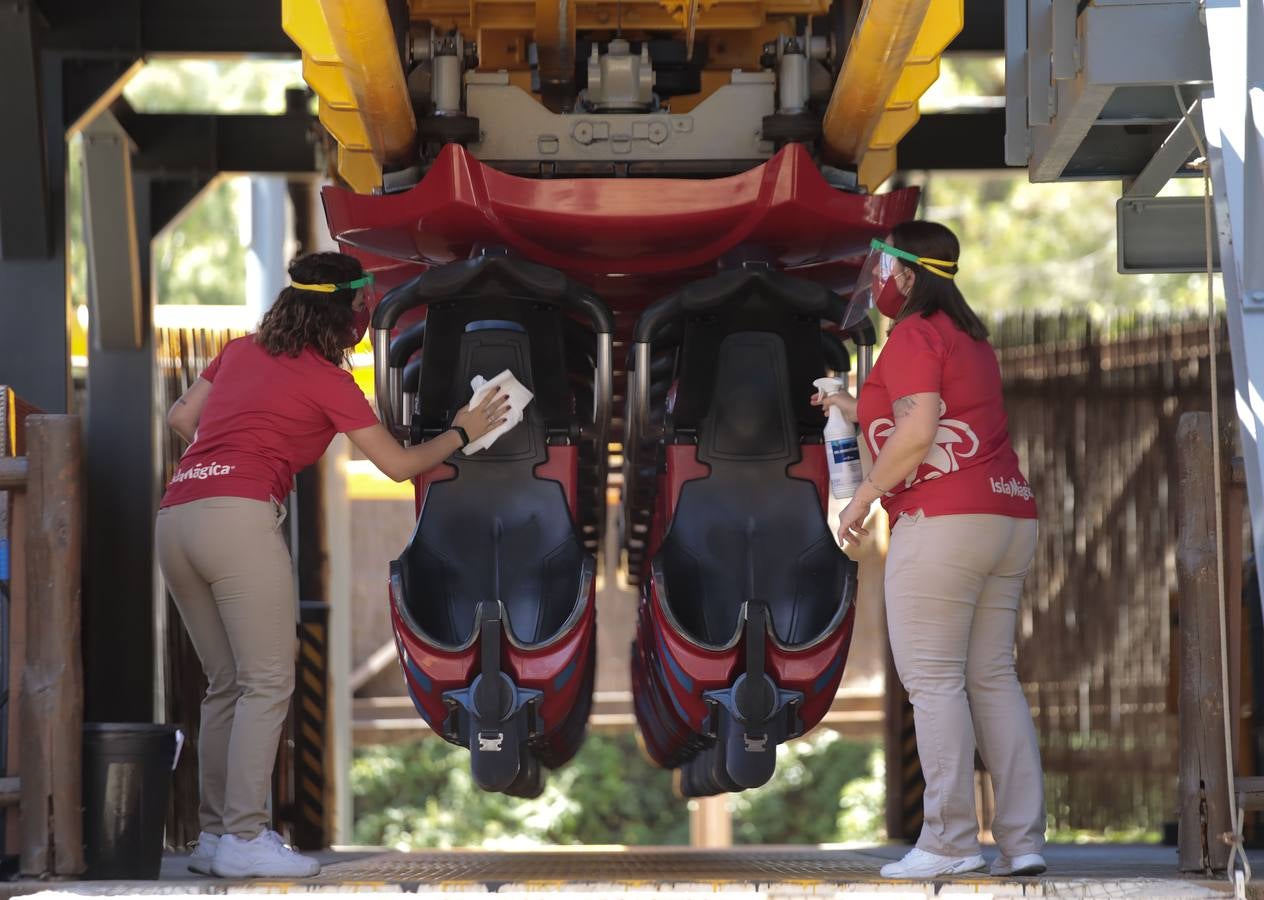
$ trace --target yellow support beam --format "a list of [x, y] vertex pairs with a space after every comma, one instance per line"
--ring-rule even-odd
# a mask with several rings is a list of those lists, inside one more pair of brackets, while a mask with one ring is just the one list
[[834, 161], [857, 165], [860, 184], [868, 190], [877, 189], [896, 169], [896, 145], [919, 119], [918, 100], [938, 77], [940, 56], [964, 25], [964, 0], [866, 0], [823, 121], [827, 156]]
[[416, 125], [394, 37], [384, 0], [282, 0], [282, 26], [303, 53], [303, 77], [319, 98], [319, 119], [339, 144], [338, 169], [340, 176], [358, 192], [368, 193], [382, 185], [382, 167], [403, 167], [412, 163], [416, 145]]

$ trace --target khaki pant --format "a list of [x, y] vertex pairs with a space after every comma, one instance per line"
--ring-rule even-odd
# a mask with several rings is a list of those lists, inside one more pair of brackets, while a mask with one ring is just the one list
[[979, 853], [974, 785], [975, 742], [993, 781], [997, 807], [991, 831], [1002, 852], [1010, 857], [1043, 851], [1045, 822], [1042, 773], [1035, 728], [1015, 671], [1014, 648], [1020, 592], [1036, 548], [1036, 521], [992, 515], [925, 516], [904, 514], [893, 529], [885, 576], [888, 629], [897, 671], [913, 705], [919, 756], [925, 778], [924, 825], [916, 846], [926, 851], [955, 858]]
[[285, 512], [273, 503], [237, 498], [209, 498], [160, 510], [155, 528], [158, 563], [207, 675], [208, 689], [202, 704], [199, 740], [200, 782], [200, 823], [203, 831], [252, 839], [268, 825], [267, 800], [281, 730], [295, 682], [297, 597], [289, 553], [280, 530]]

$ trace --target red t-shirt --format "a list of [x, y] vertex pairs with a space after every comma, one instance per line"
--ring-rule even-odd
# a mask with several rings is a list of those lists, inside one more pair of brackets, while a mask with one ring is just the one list
[[860, 393], [858, 411], [862, 433], [875, 458], [894, 429], [893, 401], [910, 394], [934, 392], [941, 396], [940, 421], [935, 443], [917, 469], [882, 498], [893, 525], [900, 513], [920, 510], [927, 516], [958, 514], [993, 514], [1035, 519], [1037, 513], [1033, 495], [1009, 439], [999, 368], [992, 346], [986, 341], [975, 341], [957, 327], [947, 315], [939, 311], [928, 318], [912, 316], [895, 325]]
[[203, 408], [194, 442], [185, 452], [161, 503], [162, 508], [210, 497], [235, 497], [283, 501], [291, 488], [294, 474], [320, 459], [335, 434], [375, 425], [378, 418], [350, 374], [307, 348], [297, 358], [271, 355], [249, 336], [232, 340], [200, 375], [214, 385]]

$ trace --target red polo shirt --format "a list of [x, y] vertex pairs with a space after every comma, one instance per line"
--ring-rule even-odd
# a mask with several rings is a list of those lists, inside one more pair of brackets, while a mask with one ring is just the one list
[[282, 501], [291, 490], [294, 474], [320, 459], [335, 434], [375, 425], [378, 419], [351, 374], [308, 348], [296, 358], [271, 355], [249, 336], [231, 341], [200, 376], [213, 385], [202, 412], [194, 442], [187, 448], [160, 504], [163, 508], [210, 497], [236, 497]]
[[910, 394], [933, 392], [940, 394], [940, 421], [934, 444], [915, 471], [881, 499], [894, 525], [900, 513], [920, 510], [927, 516], [962, 514], [994, 514], [1033, 519], [1037, 514], [1033, 493], [1010, 443], [998, 362], [988, 341], [976, 341], [956, 327], [947, 315], [939, 311], [928, 318], [912, 316], [895, 325], [860, 393], [858, 411], [862, 433], [875, 458], [895, 428], [892, 402]]

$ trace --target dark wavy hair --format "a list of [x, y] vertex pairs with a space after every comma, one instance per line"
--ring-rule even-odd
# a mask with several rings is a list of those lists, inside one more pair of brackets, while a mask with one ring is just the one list
[[[945, 278], [919, 266], [906, 264], [916, 274], [914, 284], [896, 322], [917, 314], [927, 318], [939, 311], [944, 312], [959, 329], [975, 340], [987, 340], [988, 330], [982, 321], [970, 307], [953, 279]], [[950, 261], [954, 264], [948, 270], [955, 275], [960, 254], [959, 240], [952, 231], [939, 223], [922, 220], [910, 220], [896, 226], [891, 233], [891, 243], [896, 247], [920, 257]]]
[[[355, 312], [352, 307], [357, 291], [351, 288], [327, 293], [300, 289], [291, 285], [282, 289], [273, 305], [261, 320], [255, 339], [270, 355], [296, 357], [309, 347], [335, 365], [345, 365], [348, 345], [354, 335]], [[298, 257], [289, 264], [288, 273], [293, 282], [306, 284], [343, 283], [359, 279], [363, 274], [362, 264], [352, 256], [335, 252], [319, 252]]]

